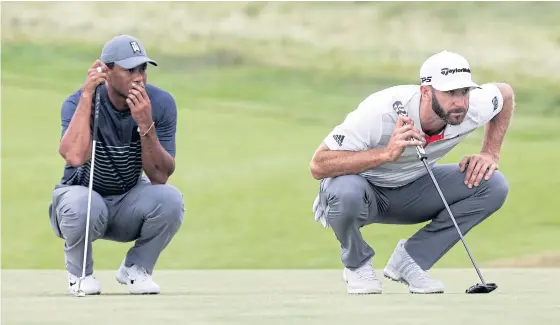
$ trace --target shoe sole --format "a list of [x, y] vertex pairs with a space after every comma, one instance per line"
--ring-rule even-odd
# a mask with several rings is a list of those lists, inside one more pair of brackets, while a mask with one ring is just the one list
[[382, 290], [364, 291], [366, 290], [357, 290], [353, 291], [348, 291], [348, 294], [351, 295], [367, 295], [378, 294], [382, 294]]
[[445, 290], [428, 291], [428, 292], [420, 290], [416, 291], [417, 289], [413, 287], [411, 288], [410, 284], [405, 280], [401, 277], [396, 275], [396, 273], [391, 270], [386, 268], [384, 271], [384, 277], [394, 282], [402, 283], [409, 287], [409, 292], [412, 294], [443, 294]]
[[354, 296], [358, 296], [373, 295], [382, 294], [382, 292], [365, 292], [361, 293], [355, 292], [357, 293], [352, 292], [348, 292], [348, 294]]
[[[99, 291], [89, 293], [85, 293], [86, 296], [92, 296], [101, 295], [101, 290]], [[75, 296], [77, 295], [77, 291], [70, 288], [67, 289], [68, 293], [69, 294]]]
[[[92, 293], [87, 293], [84, 295], [89, 296], [94, 296], [101, 295], [101, 292], [94, 292]], [[68, 294], [74, 296], [78, 295], [77, 294], [77, 292], [69, 290], [68, 289]]]

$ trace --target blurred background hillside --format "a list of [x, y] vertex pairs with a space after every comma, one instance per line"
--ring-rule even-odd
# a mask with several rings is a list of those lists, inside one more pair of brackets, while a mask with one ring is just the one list
[[[4, 268], [64, 268], [62, 242], [50, 230], [47, 211], [52, 188], [62, 175], [63, 161], [56, 152], [60, 134], [60, 105], [65, 98], [80, 87], [91, 64], [98, 58], [103, 44], [117, 34], [126, 33], [139, 37], [160, 66], [148, 69], [149, 81], [173, 93], [179, 108], [177, 170], [170, 181], [184, 192], [188, 211], [182, 229], [160, 259], [160, 268], [340, 268], [338, 243], [331, 232], [313, 221], [311, 206], [319, 185], [308, 173], [309, 159], [325, 135], [366, 96], [385, 87], [402, 83], [417, 84], [420, 63], [428, 56], [444, 49], [461, 53], [469, 59], [478, 83], [497, 81], [510, 83], [516, 91], [517, 111], [504, 145], [499, 166], [510, 182], [510, 195], [503, 208], [466, 237], [476, 257], [485, 265], [560, 265], [560, 228], [554, 191], [560, 186], [560, 177], [551, 165], [560, 159], [558, 125], [560, 121], [560, 2], [430, 2], [338, 3], [316, 2], [157, 2], [128, 3], [86, 2], [2, 2], [2, 263]], [[420, 226], [374, 225], [363, 229], [364, 237], [377, 251], [375, 267], [382, 267], [399, 239], [413, 234]], [[117, 268], [129, 245], [97, 241], [94, 246], [96, 268]], [[463, 155], [475, 153], [480, 147], [482, 132], [477, 132], [452, 152], [443, 162], [458, 162]], [[439, 262], [440, 267], [469, 266], [469, 260], [460, 244]]]

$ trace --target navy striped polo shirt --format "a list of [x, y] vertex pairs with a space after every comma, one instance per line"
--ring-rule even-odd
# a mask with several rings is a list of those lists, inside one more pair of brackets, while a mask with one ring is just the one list
[[[109, 99], [105, 85], [101, 85], [98, 89], [101, 96], [94, 167], [93, 190], [103, 196], [124, 194], [134, 187], [142, 176], [142, 160], [140, 135], [137, 129], [138, 127], [129, 110], [120, 111], [115, 108]], [[173, 157], [175, 157], [175, 142], [177, 114], [175, 101], [171, 94], [153, 85], [147, 84], [146, 91], [151, 102], [152, 116], [158, 139], [163, 148]], [[90, 168], [90, 160], [80, 167], [74, 167], [68, 164], [65, 165], [61, 184], [89, 186]], [[63, 102], [61, 110], [62, 130], [62, 136], [66, 132], [80, 99], [81, 89], [71, 95]], [[93, 129], [93, 117], [95, 110], [95, 96], [92, 101], [92, 116], [90, 125]]]

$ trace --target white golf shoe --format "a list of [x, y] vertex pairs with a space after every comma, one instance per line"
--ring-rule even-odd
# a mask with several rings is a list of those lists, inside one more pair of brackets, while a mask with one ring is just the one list
[[142, 267], [135, 265], [130, 266], [132, 267], [126, 267], [122, 263], [119, 269], [116, 274], [116, 279], [120, 284], [128, 286], [128, 289], [131, 294], [160, 294], [160, 287], [152, 280], [152, 276]]
[[421, 268], [412, 258], [407, 252], [404, 247], [405, 240], [400, 240], [388, 262], [384, 270], [384, 276], [394, 281], [401, 282], [408, 285], [409, 292], [422, 294], [441, 293], [445, 292], [443, 283], [430, 277], [427, 271], [422, 270]]
[[[101, 287], [99, 281], [92, 275], [85, 277], [81, 282], [80, 286], [83, 291], [85, 295], [97, 295], [101, 293]], [[79, 281], [79, 277], [76, 276], [68, 272], [68, 292], [73, 295], [77, 294], [80, 288], [78, 287]]]
[[349, 294], [382, 294], [382, 281], [377, 277], [373, 267], [370, 258], [365, 264], [358, 268], [354, 270], [344, 268], [343, 273], [343, 278], [346, 283], [347, 281], [347, 290]]

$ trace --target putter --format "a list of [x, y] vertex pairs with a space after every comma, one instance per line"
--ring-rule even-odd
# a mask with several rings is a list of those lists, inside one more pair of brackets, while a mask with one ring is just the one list
[[[416, 146], [416, 150], [418, 157], [423, 163], [430, 176], [432, 181], [438, 192], [440, 197], [444, 204], [446, 209], [450, 216], [472, 263], [481, 281], [481, 282], [474, 285], [465, 290], [465, 293], [469, 294], [478, 293], [489, 293], [495, 290], [498, 286], [494, 283], [486, 283], [474, 259], [458, 225], [438, 184], [438, 183], [433, 174], [430, 167], [427, 162], [427, 154], [422, 146]], [[394, 102], [393, 107], [399, 116], [408, 116], [401, 102]]]
[[86, 276], [86, 265], [88, 249], [89, 233], [89, 229], [91, 209], [91, 201], [93, 189], [93, 179], [95, 158], [96, 142], [98, 125], [98, 121], [100, 102], [100, 93], [97, 87], [96, 92], [94, 107], [95, 105], [94, 119], [93, 124], [93, 128], [91, 161], [89, 182], [88, 201], [85, 232], [84, 249], [82, 275], [78, 280], [78, 289], [75, 295], [79, 297], [85, 297], [85, 293], [82, 289], [81, 284]]

